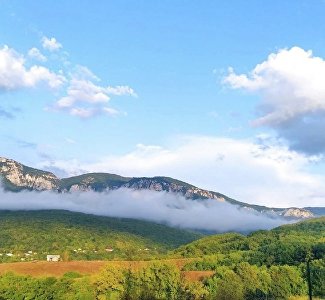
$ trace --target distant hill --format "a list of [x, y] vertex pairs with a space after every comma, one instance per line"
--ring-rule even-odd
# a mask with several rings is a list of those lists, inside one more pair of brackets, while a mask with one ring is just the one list
[[243, 209], [253, 210], [257, 213], [265, 214], [270, 217], [282, 217], [288, 219], [300, 219], [309, 218], [325, 214], [325, 208], [271, 208], [263, 206], [249, 204], [238, 201], [217, 192], [205, 190], [173, 178], [157, 176], [158, 177], [123, 177], [118, 175], [105, 173], [90, 173], [72, 177], [60, 179], [52, 173], [28, 167], [13, 160], [0, 157], [0, 176], [2, 179], [3, 188], [8, 191], [17, 192], [24, 190], [33, 190], [37, 191], [52, 190], [60, 193], [93, 190], [91, 191], [101, 192], [123, 188], [138, 190], [149, 190], [158, 192], [163, 191], [170, 193], [182, 194], [186, 198], [192, 200], [202, 200], [211, 199], [224, 202], [241, 207]]
[[67, 259], [78, 260], [83, 259], [88, 260], [121, 258], [126, 259], [143, 259], [163, 253], [178, 246], [200, 238], [201, 234], [169, 227], [162, 225], [138, 220], [103, 217], [59, 210], [46, 210], [42, 211], [0, 211], [0, 261], [26, 261], [38, 259], [44, 260], [47, 254], [59, 254]]
[[254, 232], [247, 236], [236, 233], [230, 233], [207, 236], [180, 247], [174, 251], [175, 255], [183, 257], [201, 257], [207, 255], [238, 253], [241, 260], [247, 260], [252, 263], [269, 265], [276, 264], [293, 264], [305, 261], [305, 258], [308, 252], [314, 252], [314, 256], [322, 256], [325, 260], [325, 217], [321, 217], [303, 221], [293, 224], [284, 225], [273, 229], [269, 231], [263, 230]]
[[311, 212], [316, 216], [325, 216], [325, 207], [306, 207], [305, 209]]

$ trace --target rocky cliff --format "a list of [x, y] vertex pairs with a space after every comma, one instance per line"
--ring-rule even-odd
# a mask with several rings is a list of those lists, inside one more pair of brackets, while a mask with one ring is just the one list
[[41, 191], [42, 190], [57, 190], [60, 180], [52, 173], [39, 170], [28, 167], [21, 164], [13, 160], [0, 157], [0, 174], [3, 180], [3, 184], [6, 189], [17, 191], [24, 189], [35, 190]]
[[310, 209], [294, 208], [271, 208], [243, 203], [216, 192], [204, 190], [184, 182], [168, 177], [147, 177], [135, 178], [123, 177], [118, 175], [105, 173], [92, 173], [61, 179], [57, 177], [52, 173], [28, 167], [21, 164], [11, 159], [0, 157], [0, 175], [2, 179], [2, 185], [5, 190], [17, 192], [25, 189], [39, 191], [50, 190], [58, 192], [74, 192], [93, 191], [100, 192], [122, 188], [127, 188], [137, 190], [150, 190], [160, 192], [177, 193], [191, 200], [198, 200], [211, 199], [228, 203], [242, 207], [242, 209], [248, 209], [257, 213], [267, 214], [268, 216], [289, 218], [292, 219], [301, 219], [314, 217], [313, 213]]

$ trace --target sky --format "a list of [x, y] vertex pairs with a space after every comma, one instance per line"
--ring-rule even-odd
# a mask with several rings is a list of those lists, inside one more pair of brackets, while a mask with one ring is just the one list
[[161, 1], [62, 1], [37, 1], [0, 0], [0, 156], [14, 159], [26, 165], [51, 171], [61, 178], [87, 172], [106, 172], [129, 176], [170, 176], [210, 190], [221, 192], [240, 201], [277, 207], [296, 206], [324, 206], [325, 200], [325, 135], [325, 1], [317, 0], [279, 1], [238, 0], [222, 1], [167, 0]]

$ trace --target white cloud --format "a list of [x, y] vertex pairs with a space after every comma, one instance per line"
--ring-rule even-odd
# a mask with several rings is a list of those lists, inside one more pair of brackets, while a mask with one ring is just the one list
[[136, 95], [133, 89], [127, 86], [107, 87], [100, 86], [95, 84], [91, 81], [86, 79], [82, 79], [72, 78], [69, 86], [67, 90], [67, 95], [59, 99], [56, 103], [55, 108], [59, 110], [67, 111], [72, 115], [81, 117], [82, 118], [88, 118], [103, 113], [111, 115], [115, 115], [119, 113], [116, 109], [110, 108], [106, 106], [110, 99], [111, 95], [119, 96], [126, 95], [132, 96], [136, 96]]
[[63, 169], [72, 175], [81, 172], [106, 172], [130, 176], [168, 176], [185, 181], [200, 187], [223, 193], [240, 201], [251, 203], [278, 207], [299, 206], [315, 206], [324, 204], [325, 191], [323, 184], [325, 177], [311, 174], [306, 171], [310, 162], [309, 157], [291, 151], [280, 145], [263, 145], [245, 140], [236, 140], [228, 138], [200, 137], [188, 137], [186, 138], [179, 138], [177, 143], [172, 146], [165, 148], [157, 146], [146, 146], [141, 144], [132, 152], [119, 156], [109, 156], [91, 164], [82, 164], [75, 160], [70, 161], [43, 162], [43, 167], [54, 167]]
[[25, 64], [25, 60], [23, 56], [7, 46], [0, 49], [0, 89], [5, 90], [14, 90], [27, 87], [34, 87], [40, 83], [44, 83], [52, 88], [56, 88], [62, 85], [65, 80], [64, 76], [57, 74], [42, 66], [34, 65], [29, 68], [27, 68]]
[[283, 49], [269, 55], [266, 61], [259, 64], [248, 74], [237, 74], [230, 68], [229, 73], [224, 82], [234, 89], [241, 89], [261, 95], [262, 100], [258, 107], [259, 116], [252, 124], [256, 126], [268, 126], [276, 130], [279, 135], [287, 139], [293, 149], [304, 151], [310, 153], [317, 153], [325, 151], [325, 141], [322, 133], [325, 126], [324, 120], [325, 110], [325, 86], [324, 82], [325, 74], [325, 60], [319, 57], [314, 56], [312, 51], [306, 51], [298, 47], [294, 47], [290, 49]]
[[105, 216], [141, 219], [162, 223], [166, 223], [172, 226], [195, 229], [219, 231], [249, 231], [259, 229], [269, 229], [276, 226], [281, 225], [287, 221], [270, 217], [239, 208], [233, 205], [213, 200], [207, 201], [190, 201], [181, 196], [162, 192], [144, 191], [135, 191], [128, 189], [120, 189], [103, 193], [88, 192], [76, 193], [67, 193], [59, 194], [51, 192], [34, 192], [6, 193], [0, 190], [0, 209], [20, 210], [25, 209], [29, 210], [52, 209], [62, 209]]
[[92, 83], [91, 81], [83, 80], [72, 79], [68, 88], [67, 92], [67, 96], [60, 99], [57, 103], [58, 107], [62, 108], [71, 107], [76, 103], [80, 102], [97, 103], [106, 103], [110, 99], [106, 92], [105, 94], [105, 89]]
[[[51, 88], [57, 88], [68, 82], [68, 84], [64, 86], [66, 91], [65, 95], [60, 92], [60, 97], [55, 103], [44, 108], [45, 111], [64, 111], [73, 116], [84, 118], [90, 118], [94, 116], [101, 115], [113, 116], [126, 114], [107, 105], [112, 96], [128, 96], [137, 97], [137, 95], [131, 87], [122, 85], [116, 86], [104, 86], [97, 83], [101, 81], [90, 69], [85, 66], [79, 65], [72, 67], [66, 72], [61, 69], [57, 72], [53, 72], [49, 69], [43, 66], [35, 65], [31, 65], [30, 60], [37, 60], [44, 62], [48, 59], [35, 47], [31, 48], [26, 56], [31, 59], [27, 61], [24, 56], [8, 46], [4, 46], [0, 51], [0, 91], [3, 90], [9, 91], [24, 88], [33, 88], [43, 83]], [[54, 38], [50, 38], [44, 37], [42, 40], [44, 48], [52, 51], [60, 49], [63, 46]], [[65, 73], [69, 75], [69, 82], [67, 79]], [[60, 55], [65, 53], [60, 52]], [[59, 60], [53, 59], [57, 62]]]
[[40, 51], [40, 50], [34, 47], [32, 48], [28, 51], [28, 55], [32, 58], [37, 60], [43, 62], [47, 61], [47, 59]]
[[44, 49], [51, 51], [51, 52], [56, 51], [62, 48], [62, 44], [57, 41], [55, 37], [49, 38], [44, 36], [42, 39], [42, 45]]
[[70, 114], [73, 116], [77, 116], [81, 118], [88, 118], [93, 116], [98, 113], [97, 112], [97, 111], [93, 109], [89, 109], [83, 108], [74, 107], [70, 109]]
[[100, 78], [93, 73], [90, 69], [85, 66], [79, 65], [77, 65], [72, 75], [73, 78], [81, 80], [85, 80], [89, 79], [91, 80], [100, 81]]
[[119, 111], [109, 107], [104, 107], [103, 110], [103, 112], [107, 114], [112, 116], [120, 114], [120, 113]]
[[123, 95], [131, 95], [129, 96], [137, 97], [137, 95], [133, 89], [128, 86], [120, 86], [112, 87], [108, 86], [110, 87], [106, 87], [106, 93], [110, 95], [122, 96]]

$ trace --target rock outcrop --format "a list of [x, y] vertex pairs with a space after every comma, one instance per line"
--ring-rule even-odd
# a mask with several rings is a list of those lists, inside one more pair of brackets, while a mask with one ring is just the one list
[[4, 185], [9, 185], [13, 189], [17, 190], [26, 189], [42, 191], [43, 190], [57, 190], [59, 183], [59, 179], [53, 174], [49, 172], [42, 171], [35, 169], [27, 167], [13, 160], [0, 157], [0, 174], [4, 181]]
[[300, 208], [271, 208], [243, 203], [216, 192], [205, 190], [175, 179], [167, 177], [150, 177], [130, 178], [108, 173], [93, 173], [85, 174], [68, 178], [60, 179], [52, 173], [28, 167], [21, 164], [11, 159], [0, 157], [0, 174], [3, 186], [6, 190], [18, 192], [25, 189], [39, 191], [50, 190], [60, 192], [80, 192], [91, 191], [100, 192], [122, 188], [137, 190], [149, 190], [159, 192], [173, 193], [181, 195], [190, 200], [201, 200], [212, 199], [218, 201], [227, 202], [240, 207], [253, 213], [268, 215], [270, 217], [282, 217], [288, 219], [302, 219], [315, 217], [311, 210]]

